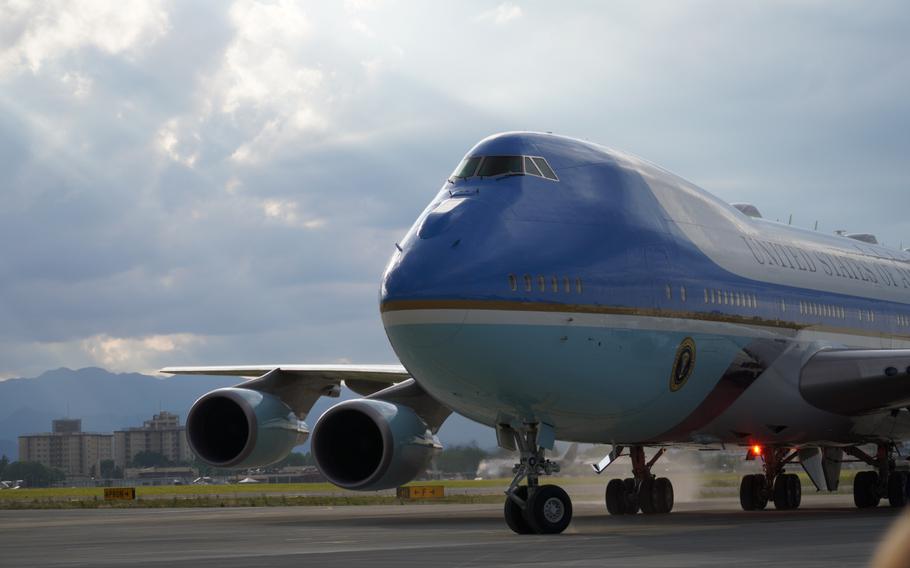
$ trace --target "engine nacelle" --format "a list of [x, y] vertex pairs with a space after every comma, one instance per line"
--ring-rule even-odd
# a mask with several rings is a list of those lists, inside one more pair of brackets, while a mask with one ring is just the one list
[[286, 457], [295, 446], [304, 443], [308, 434], [307, 426], [298, 419], [291, 409], [276, 396], [249, 389], [232, 387], [214, 390], [204, 395], [196, 401], [190, 410], [187, 419], [187, 438], [192, 451], [202, 460], [211, 465], [219, 467], [258, 467], [272, 464]]
[[337, 404], [325, 412], [314, 426], [311, 449], [320, 472], [332, 483], [346, 489], [357, 490], [376, 490], [397, 487], [412, 480], [425, 470], [433, 456], [441, 447], [425, 422], [410, 407], [376, 399], [356, 399]]

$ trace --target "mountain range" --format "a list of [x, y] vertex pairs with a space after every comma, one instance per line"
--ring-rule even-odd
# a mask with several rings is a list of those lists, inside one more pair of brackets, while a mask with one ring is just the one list
[[[45, 372], [38, 377], [10, 379], [0, 382], [0, 452], [14, 461], [18, 453], [18, 435], [50, 431], [52, 419], [66, 417], [81, 418], [84, 432], [107, 432], [141, 425], [157, 412], [168, 411], [179, 415], [182, 424], [191, 405], [198, 397], [212, 389], [239, 384], [239, 379], [232, 377], [186, 376], [158, 377], [136, 373], [112, 373], [100, 368], [90, 367], [77, 370], [62, 368]], [[475, 443], [484, 448], [495, 447], [495, 435], [491, 429], [453, 414], [439, 432], [440, 439], [446, 446]], [[340, 399], [322, 398], [311, 411], [306, 421], [311, 427], [325, 410], [338, 401], [358, 396], [344, 388]]]

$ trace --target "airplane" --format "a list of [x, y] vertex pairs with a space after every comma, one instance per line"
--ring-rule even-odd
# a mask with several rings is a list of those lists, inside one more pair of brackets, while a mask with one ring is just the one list
[[[797, 509], [801, 501], [800, 480], [787, 466], [802, 465], [817, 490], [836, 490], [844, 454], [869, 466], [853, 480], [856, 507], [876, 507], [884, 497], [896, 508], [907, 504], [910, 483], [895, 448], [910, 432], [910, 254], [841, 235], [828, 235], [766, 220], [752, 204], [731, 205], [689, 182], [640, 158], [585, 141], [547, 133], [511, 132], [489, 136], [469, 151], [396, 247], [381, 279], [379, 307], [385, 331], [401, 365], [281, 365], [168, 367], [166, 373], [230, 375], [253, 378], [234, 387], [211, 391], [196, 401], [187, 417], [188, 441], [198, 457], [217, 467], [257, 467], [279, 460], [309, 436], [320, 473], [339, 487], [356, 490], [390, 489], [416, 478], [439, 448], [438, 429], [453, 411], [495, 429], [499, 447], [520, 452], [514, 478], [506, 491], [504, 515], [507, 525], [518, 534], [560, 533], [571, 523], [572, 503], [564, 489], [540, 481], [560, 468], [545, 455], [559, 441], [612, 444], [612, 451], [593, 469], [601, 473], [621, 454], [632, 458], [634, 477], [610, 480], [605, 489], [606, 510], [612, 515], [669, 513], [673, 507], [673, 483], [650, 470], [668, 447], [743, 448], [748, 459], [761, 460], [762, 472], [742, 477], [739, 502], [744, 510]], [[304, 419], [319, 396], [337, 396], [343, 384], [363, 397], [334, 404], [309, 428]]]

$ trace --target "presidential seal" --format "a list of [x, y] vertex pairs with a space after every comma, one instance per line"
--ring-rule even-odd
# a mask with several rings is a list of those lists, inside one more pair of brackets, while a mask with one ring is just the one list
[[685, 337], [682, 341], [677, 349], [670, 377], [669, 386], [671, 391], [676, 391], [683, 387], [686, 382], [693, 373], [696, 359], [696, 348], [694, 340], [689, 337]]

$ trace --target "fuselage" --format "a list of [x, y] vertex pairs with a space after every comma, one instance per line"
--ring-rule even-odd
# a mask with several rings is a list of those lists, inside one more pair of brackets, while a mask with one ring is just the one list
[[412, 227], [388, 265], [381, 287], [381, 310], [387, 334], [402, 363], [427, 392], [457, 412], [488, 425], [542, 422], [553, 426], [559, 439], [609, 443], [844, 443], [905, 437], [909, 431], [903, 415], [878, 414], [849, 419], [809, 405], [798, 393], [799, 370], [817, 350], [835, 347], [910, 348], [910, 255], [838, 236], [822, 234], [749, 217], [689, 182], [640, 159], [585, 142], [547, 134], [507, 133], [481, 140], [465, 157], [534, 157], [547, 163], [529, 167], [541, 175], [472, 175], [450, 178]]

